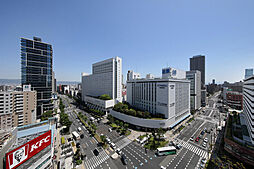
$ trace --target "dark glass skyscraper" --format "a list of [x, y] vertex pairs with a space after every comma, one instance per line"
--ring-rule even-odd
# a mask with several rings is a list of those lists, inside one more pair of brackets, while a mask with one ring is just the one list
[[53, 109], [53, 106], [51, 102], [52, 92], [52, 45], [43, 42], [42, 43], [40, 38], [34, 37], [33, 40], [24, 38], [21, 38], [21, 81], [22, 85], [26, 85], [30, 84], [32, 88], [32, 89], [37, 91], [37, 119], [44, 111]]
[[205, 56], [203, 55], [199, 55], [195, 56], [194, 55], [191, 59], [190, 57], [190, 70], [199, 70], [201, 73], [201, 78], [202, 88], [205, 84]]

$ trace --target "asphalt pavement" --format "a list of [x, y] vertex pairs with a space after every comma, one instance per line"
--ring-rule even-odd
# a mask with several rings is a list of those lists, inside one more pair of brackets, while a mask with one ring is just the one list
[[[78, 126], [82, 128], [80, 134], [84, 134], [84, 138], [81, 138], [78, 142], [80, 143], [82, 151], [86, 154], [86, 158], [84, 160], [84, 165], [86, 169], [92, 169], [97, 168], [103, 169], [105, 168], [110, 169], [133, 168], [135, 169], [140, 168], [159, 168], [162, 166], [169, 168], [190, 169], [197, 168], [200, 164], [201, 159], [208, 158], [208, 146], [211, 142], [212, 137], [213, 133], [209, 133], [205, 132], [202, 136], [201, 133], [205, 128], [209, 129], [213, 128], [215, 132], [216, 123], [219, 119], [219, 112], [216, 106], [216, 98], [211, 97], [208, 102], [208, 106], [205, 108], [204, 112], [200, 112], [197, 118], [184, 128], [180, 133], [174, 140], [183, 147], [174, 155], [162, 156], [157, 156], [154, 151], [147, 150], [139, 144], [130, 140], [124, 136], [120, 136], [115, 130], [109, 131], [110, 126], [101, 122], [96, 123], [97, 127], [97, 132], [99, 135], [102, 134], [108, 137], [112, 142], [116, 144], [116, 147], [121, 149], [122, 153], [126, 156], [127, 160], [127, 165], [124, 165], [120, 157], [116, 159], [111, 158], [112, 153], [98, 146], [96, 139], [90, 135], [86, 129], [79, 120], [78, 120], [74, 111], [81, 112], [89, 118], [93, 116], [92, 115], [84, 111], [77, 108], [71, 104], [69, 104], [73, 101], [69, 98], [64, 97], [63, 102], [67, 106], [66, 112], [70, 118], [73, 123], [70, 129], [72, 131], [77, 131]], [[204, 138], [208, 138], [207, 148], [202, 146], [204, 142]], [[97, 156], [92, 152], [96, 147], [99, 151], [99, 155]], [[201, 136], [202, 137], [199, 141], [195, 141], [196, 138]], [[193, 137], [193, 140], [190, 139]]]

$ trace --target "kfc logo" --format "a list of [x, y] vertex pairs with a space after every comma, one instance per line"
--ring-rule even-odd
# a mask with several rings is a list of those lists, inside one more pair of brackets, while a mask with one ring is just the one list
[[39, 147], [44, 143], [50, 142], [49, 141], [50, 136], [45, 137], [47, 138], [42, 139], [38, 142], [35, 144], [33, 144], [31, 148], [30, 153], [32, 152]]
[[20, 162], [24, 154], [24, 149], [23, 148], [19, 150], [14, 153], [14, 156], [17, 161]]
[[25, 144], [13, 150], [6, 154], [6, 169], [15, 169], [27, 160], [38, 153], [45, 148], [51, 144], [51, 130], [41, 135]]
[[8, 160], [10, 161], [8, 161], [10, 165], [10, 168], [14, 168], [16, 166], [20, 163], [27, 159], [28, 155], [28, 146], [30, 145], [27, 145], [23, 147], [10, 154], [8, 157], [9, 157]]

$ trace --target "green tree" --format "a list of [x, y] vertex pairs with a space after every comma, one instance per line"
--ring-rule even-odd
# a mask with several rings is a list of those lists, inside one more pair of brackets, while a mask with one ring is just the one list
[[106, 136], [105, 135], [101, 135], [100, 138], [103, 144], [107, 143], [106, 142]]
[[119, 123], [120, 127], [123, 127], [123, 122], [122, 121]]
[[162, 136], [165, 132], [161, 127], [157, 130], [158, 137], [159, 139], [160, 140]]
[[53, 117], [53, 112], [51, 111], [46, 111], [48, 112], [44, 112], [41, 116], [40, 118], [42, 122], [43, 121], [48, 120], [48, 118]]
[[119, 124], [119, 120], [116, 120], [115, 122], [118, 126]]
[[112, 99], [108, 94], [104, 94], [100, 96], [99, 95], [99, 99], [104, 100], [111, 100]]
[[129, 126], [129, 124], [127, 123], [125, 123], [124, 126], [125, 129], [127, 130]]

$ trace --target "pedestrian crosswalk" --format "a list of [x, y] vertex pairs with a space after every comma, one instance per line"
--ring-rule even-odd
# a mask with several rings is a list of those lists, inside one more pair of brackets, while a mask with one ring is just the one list
[[179, 144], [191, 151], [200, 156], [204, 158], [207, 158], [207, 152], [201, 149], [190, 144], [189, 143], [182, 140], [181, 140]]
[[98, 156], [94, 156], [90, 159], [84, 162], [85, 164], [85, 168], [88, 169], [93, 169], [95, 168], [108, 159], [109, 157], [103, 149], [102, 153], [101, 151]]
[[127, 138], [124, 138], [115, 143], [117, 148], [121, 149], [125, 147], [126, 146], [131, 143], [131, 140]]

